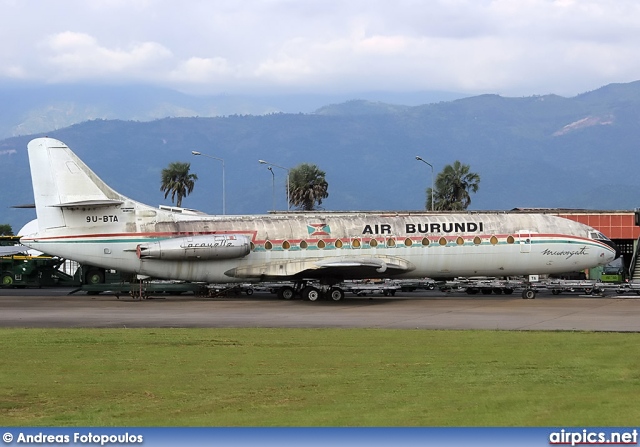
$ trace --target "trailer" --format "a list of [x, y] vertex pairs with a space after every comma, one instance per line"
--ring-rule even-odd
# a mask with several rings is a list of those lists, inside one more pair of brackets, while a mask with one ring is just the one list
[[512, 295], [516, 290], [522, 289], [531, 288], [532, 281], [528, 281], [523, 278], [505, 278], [483, 277], [473, 277], [469, 278], [456, 278], [452, 280], [441, 282], [438, 286], [441, 291], [446, 292], [459, 291], [471, 295], [481, 294], [485, 295], [496, 294]]
[[210, 284], [206, 285], [208, 297], [216, 297], [237, 296], [244, 293], [248, 296], [253, 295], [254, 291], [254, 286], [249, 283], [241, 283], [243, 284], [231, 283], [226, 284]]
[[191, 293], [197, 296], [208, 296], [209, 291], [206, 284], [181, 281], [147, 280], [132, 280], [110, 281], [99, 283], [83, 284], [68, 293], [73, 294], [80, 292], [84, 292], [88, 295], [109, 294], [115, 295], [118, 298], [123, 295], [127, 295], [137, 299], [147, 299], [155, 295], [177, 295]]
[[640, 295], [640, 283], [636, 284], [632, 282], [605, 282], [601, 280], [546, 278], [541, 278], [536, 275], [530, 275], [529, 277], [513, 278], [459, 278], [439, 284], [439, 290], [446, 292], [461, 292], [473, 295], [480, 293], [485, 295], [496, 294], [510, 295], [517, 291], [521, 293], [523, 299], [534, 299], [539, 291], [544, 290], [550, 291], [554, 296], [563, 293], [576, 293], [581, 295], [598, 296], [604, 296], [608, 293], [623, 294], [627, 292], [632, 292]]
[[402, 286], [396, 282], [391, 280], [367, 280], [359, 281], [355, 280], [353, 281], [347, 281], [340, 284], [340, 288], [346, 292], [352, 293], [358, 296], [365, 296], [375, 294], [381, 294], [385, 296], [395, 296], [395, 293], [402, 290]]

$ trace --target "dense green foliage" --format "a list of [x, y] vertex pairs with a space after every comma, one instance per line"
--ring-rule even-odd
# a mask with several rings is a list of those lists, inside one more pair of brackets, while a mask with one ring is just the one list
[[183, 198], [190, 194], [193, 190], [197, 179], [197, 174], [189, 173], [190, 169], [190, 163], [176, 162], [171, 162], [168, 167], [162, 170], [161, 177], [161, 185], [160, 190], [165, 193], [164, 197], [166, 198], [170, 193], [172, 204], [176, 199], [176, 206], [181, 207]]
[[430, 187], [427, 190], [427, 200], [425, 206], [428, 210], [433, 202], [433, 210], [442, 210], [459, 211], [466, 210], [471, 202], [471, 198], [470, 193], [475, 193], [479, 190], [480, 176], [476, 173], [470, 172], [470, 166], [462, 163], [456, 160], [452, 165], [446, 165], [442, 171], [437, 176], [435, 182], [435, 195]]
[[640, 385], [640, 360], [637, 355], [637, 334], [615, 333], [564, 332], [288, 329], [0, 329], [0, 426], [43, 426], [635, 426], [640, 418], [640, 410], [634, 398]]
[[291, 169], [289, 174], [290, 182], [290, 203], [295, 207], [301, 210], [308, 211], [316, 209], [316, 207], [321, 205], [323, 200], [328, 197], [328, 183], [325, 178], [325, 172], [321, 170], [315, 165], [303, 163]]
[[13, 230], [11, 225], [7, 224], [0, 224], [0, 236], [10, 236], [14, 235]]

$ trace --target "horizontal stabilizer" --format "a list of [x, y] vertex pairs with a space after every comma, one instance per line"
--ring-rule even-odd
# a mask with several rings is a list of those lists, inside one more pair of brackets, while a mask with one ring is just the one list
[[85, 200], [83, 201], [79, 201], [63, 203], [56, 204], [50, 205], [52, 206], [62, 208], [92, 207], [102, 207], [115, 206], [123, 204], [124, 202], [120, 200]]

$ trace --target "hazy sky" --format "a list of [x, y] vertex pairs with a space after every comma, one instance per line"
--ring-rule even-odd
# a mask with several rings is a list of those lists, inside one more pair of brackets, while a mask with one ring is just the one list
[[515, 96], [555, 93], [570, 96], [614, 82], [628, 82], [640, 79], [640, 2], [636, 0], [239, 0], [0, 0], [0, 84], [17, 80], [41, 83], [147, 83], [195, 93], [321, 93], [325, 94], [367, 91], [411, 91], [440, 90], [472, 94], [487, 93]]

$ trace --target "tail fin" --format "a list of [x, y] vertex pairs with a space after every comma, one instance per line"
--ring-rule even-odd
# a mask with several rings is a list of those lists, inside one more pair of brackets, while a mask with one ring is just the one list
[[105, 206], [112, 206], [122, 204], [127, 198], [116, 192], [107, 185], [62, 142], [51, 138], [37, 138], [28, 143], [28, 151], [35, 203], [38, 220], [39, 231], [68, 226], [65, 221], [64, 208], [76, 208], [84, 206], [98, 207]]

